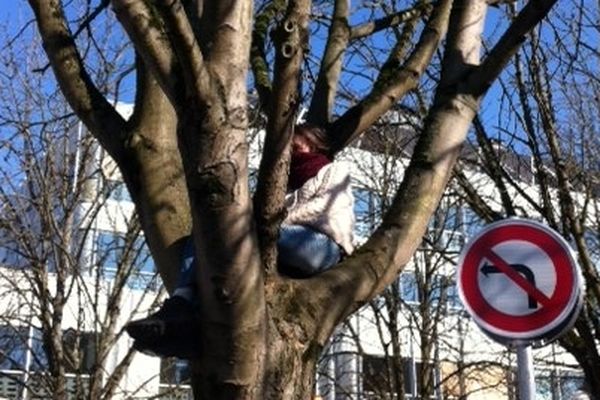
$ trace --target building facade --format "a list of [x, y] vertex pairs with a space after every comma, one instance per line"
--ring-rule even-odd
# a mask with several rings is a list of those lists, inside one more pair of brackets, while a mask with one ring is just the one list
[[[20, 261], [19, 249], [23, 244], [6, 237], [0, 245], [3, 249], [0, 282], [0, 307], [4, 316], [0, 324], [0, 398], [14, 399], [49, 398], [50, 387], [43, 380], [51, 364], [42, 331], [51, 327], [42, 317], [49, 307], [39, 296], [41, 284], [53, 300], [65, 295], [59, 328], [63, 345], [72, 360], [66, 363], [66, 387], [72, 399], [93, 387], [111, 388], [117, 399], [154, 398], [191, 399], [187, 362], [181, 360], [153, 358], [131, 351], [132, 340], [121, 330], [127, 321], [144, 316], [159, 304], [165, 295], [133, 213], [134, 207], [113, 163], [97, 145], [81, 146], [86, 134], [79, 123], [75, 142], [65, 142], [66, 153], [74, 154], [65, 173], [81, 191], [70, 214], [54, 208], [61, 221], [69, 221], [68, 253], [77, 254], [76, 259], [63, 261], [59, 244], [53, 243], [52, 249], [31, 272], [26, 266], [37, 263]], [[514, 352], [493, 342], [474, 325], [460, 303], [454, 279], [455, 267], [460, 249], [483, 224], [450, 188], [431, 223], [421, 248], [393, 285], [341, 325], [323, 354], [316, 379], [315, 398], [326, 400], [359, 399], [468, 399], [473, 400], [516, 399], [515, 386], [516, 358]], [[404, 170], [407, 154], [401, 151], [388, 152], [385, 141], [358, 144], [341, 155], [353, 166], [355, 185], [356, 238], [359, 243], [378, 225]], [[537, 399], [570, 400], [583, 386], [583, 378], [574, 360], [556, 344], [535, 350]], [[250, 163], [256, 169], [259, 147], [257, 143]], [[37, 215], [25, 207], [20, 217]], [[40, 235], [47, 229], [33, 224], [32, 229], [40, 229]], [[131, 111], [126, 105], [121, 105], [124, 115]], [[401, 148], [410, 149], [410, 140]]]

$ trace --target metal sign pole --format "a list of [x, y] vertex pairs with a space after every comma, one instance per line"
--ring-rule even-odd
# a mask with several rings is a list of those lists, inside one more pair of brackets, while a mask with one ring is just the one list
[[527, 345], [519, 345], [517, 348], [517, 362], [518, 384], [519, 400], [535, 400], [535, 387], [534, 372], [532, 350], [531, 346]]

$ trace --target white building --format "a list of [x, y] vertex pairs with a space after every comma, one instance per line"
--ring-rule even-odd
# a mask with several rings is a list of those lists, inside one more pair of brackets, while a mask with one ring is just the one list
[[[421, 385], [431, 384], [431, 399], [515, 399], [514, 384], [515, 355], [482, 334], [469, 319], [458, 299], [453, 279], [454, 265], [460, 248], [481, 225], [473, 212], [450, 196], [445, 199], [433, 222], [426, 242], [385, 298], [378, 299], [353, 316], [341, 327], [324, 354], [318, 373], [315, 397], [330, 400], [353, 399], [386, 399], [399, 398], [389, 388], [402, 387], [405, 399], [419, 399]], [[76, 212], [71, 220], [80, 244], [77, 273], [69, 274], [65, 280], [69, 295], [61, 325], [65, 340], [76, 344], [66, 345], [81, 352], [77, 366], [66, 372], [70, 388], [76, 388], [77, 379], [90, 380], [92, 369], [98, 367], [96, 344], [102, 334], [110, 331], [116, 337], [101, 364], [101, 379], [107, 383], [131, 351], [132, 340], [120, 330], [127, 320], [144, 316], [159, 303], [161, 298], [160, 283], [142, 239], [137, 236], [132, 204], [114, 166], [96, 145], [85, 156], [78, 142], [68, 150], [75, 154], [74, 165], [77, 169], [85, 167], [90, 177], [86, 181], [84, 201], [78, 202]], [[15, 256], [5, 252], [0, 275], [0, 306], [5, 316], [0, 322], [0, 399], [45, 398], [43, 385], [22, 386], [19, 382], [41, 380], [48, 361], [41, 350], [38, 311], [32, 292], [12, 289], [32, 286], [29, 272], [14, 267]], [[403, 157], [385, 158], [377, 145], [370, 143], [367, 150], [358, 148], [349, 149], [343, 156], [352, 162], [356, 184], [357, 237], [364, 237], [379, 222], [382, 203], [386, 203], [385, 186], [391, 194], [401, 177]], [[189, 386], [180, 384], [188, 378], [186, 361], [162, 360], [135, 353], [114, 394], [114, 398], [145, 398], [164, 393], [161, 399], [191, 399]], [[555, 344], [535, 351], [539, 399], [568, 400], [583, 382], [574, 360]], [[49, 293], [58, 293], [60, 269], [52, 260], [45, 260]], [[116, 304], [109, 299], [118, 299], [118, 312], [112, 321], [104, 321]], [[125, 277], [121, 276], [124, 260], [135, 269]], [[77, 138], [82, 140], [84, 133], [80, 130]], [[388, 177], [388, 185], [381, 184]]]
[[[59, 330], [65, 350], [65, 373], [67, 389], [73, 399], [81, 397], [76, 388], [87, 388], [99, 380], [101, 388], [120, 375], [112, 397], [117, 399], [148, 398], [163, 392], [170, 392], [162, 398], [182, 398], [177, 384], [188, 367], [174, 360], [162, 360], [131, 351], [132, 341], [121, 329], [128, 320], [146, 316], [162, 299], [164, 292], [133, 214], [134, 207], [114, 165], [99, 146], [85, 132], [80, 123], [47, 146], [33, 164], [35, 168], [45, 166], [44, 174], [34, 174], [29, 171], [18, 189], [2, 197], [4, 216], [0, 238], [0, 372], [0, 398], [13, 399], [50, 398], [54, 390], [44, 379], [52, 361], [44, 348], [42, 334], [43, 318]], [[131, 112], [131, 107], [120, 104], [121, 111], [126, 114]]]

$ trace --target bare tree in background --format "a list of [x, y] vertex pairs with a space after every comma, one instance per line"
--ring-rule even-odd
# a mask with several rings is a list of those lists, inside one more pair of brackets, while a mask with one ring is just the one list
[[[422, 243], [407, 269], [361, 312], [347, 320], [324, 356], [321, 373], [336, 381], [336, 398], [357, 396], [348, 387], [348, 382], [352, 382], [370, 397], [378, 399], [402, 398], [406, 395], [416, 398], [434, 398], [439, 395], [463, 397], [481, 391], [504, 391], [508, 384], [504, 370], [511, 367], [508, 352], [501, 346], [492, 346], [489, 340], [481, 347], [472, 345], [483, 341], [471, 324], [458, 298], [454, 278], [454, 266], [465, 240], [481, 226], [481, 221], [465, 205], [456, 191], [449, 188], [430, 222]], [[383, 117], [350, 153], [349, 158], [361, 172], [355, 179], [358, 232], [365, 238], [378, 226], [395, 192], [417, 136], [419, 117], [404, 110], [396, 110]], [[335, 374], [328, 375], [330, 363], [335, 364]], [[361, 373], [361, 378], [342, 376]], [[361, 365], [345, 367], [357, 360]], [[321, 392], [327, 399], [327, 391]]]
[[[3, 165], [0, 175], [0, 301], [5, 311], [0, 318], [0, 365], [16, 383], [15, 398], [92, 399], [108, 399], [124, 395], [119, 383], [130, 367], [134, 351], [124, 351], [116, 362], [108, 355], [123, 335], [121, 326], [133, 316], [123, 311], [125, 302], [147, 307], [158, 298], [159, 280], [133, 211], [133, 203], [123, 205], [126, 193], [115, 167], [109, 163], [98, 143], [71, 111], [54, 83], [45, 76], [34, 72], [34, 67], [45, 64], [40, 47], [36, 43], [15, 42], [5, 37], [0, 70], [0, 126], [1, 132], [0, 149]], [[126, 298], [127, 294], [133, 286], [137, 287], [137, 299]], [[100, 76], [99, 81], [106, 89], [112, 86]], [[131, 314], [136, 307], [125, 307]]]
[[598, 344], [600, 337], [600, 317], [598, 310], [600, 299], [600, 277], [597, 265], [600, 248], [598, 209], [599, 179], [598, 112], [600, 108], [598, 70], [599, 55], [597, 48], [598, 26], [587, 24], [596, 18], [596, 8], [578, 2], [567, 9], [540, 30], [530, 34], [528, 43], [513, 58], [507, 79], [501, 80], [503, 92], [501, 117], [497, 118], [497, 126], [492, 129], [477, 118], [475, 125], [475, 139], [481, 151], [479, 158], [464, 161], [467, 168], [476, 168], [487, 176], [486, 182], [493, 182], [495, 189], [492, 193], [476, 182], [467, 180], [465, 174], [458, 172], [457, 177], [472, 208], [488, 221], [505, 216], [519, 216], [541, 220], [562, 234], [576, 250], [585, 281], [585, 303], [584, 308], [572, 331], [560, 339], [560, 343], [577, 361], [584, 371], [587, 391], [595, 397], [600, 391], [600, 351]]
[[[482, 0], [368, 4], [357, 24], [347, 0], [312, 5], [310, 1], [278, 1], [112, 0], [110, 4], [136, 51], [136, 93], [134, 114], [127, 120], [116, 111], [90, 73], [86, 51], [75, 38], [78, 31], [93, 34], [93, 18], [86, 18], [74, 7], [90, 3], [29, 0], [54, 74], [72, 109], [116, 162], [137, 208], [140, 224], [167, 289], [173, 288], [183, 238], [192, 233], [200, 267], [197, 272], [202, 329], [197, 340], [204, 356], [194, 364], [194, 394], [201, 399], [306, 399], [311, 395], [317, 357], [338, 323], [393, 282], [416, 250], [445, 187], [480, 100], [522, 42], [524, 35], [546, 16], [555, 1], [529, 1], [481, 63], [479, 54], [487, 3]], [[308, 280], [289, 280], [277, 274], [275, 242], [283, 211], [291, 133], [299, 105], [308, 104], [307, 120], [326, 125], [337, 151], [346, 146], [417, 85], [444, 37], [443, 59], [434, 98], [406, 172], [381, 226], [358, 251], [334, 269]], [[256, 194], [252, 201], [248, 187], [247, 145], [248, 67], [252, 66], [252, 83], [266, 119], [266, 135]], [[365, 86], [362, 95], [336, 108], [337, 94], [353, 86], [344, 80], [343, 67], [353, 68], [345, 57], [355, 46], [368, 45], [377, 34], [382, 53], [369, 59], [372, 82]], [[322, 60], [315, 74], [312, 98], [304, 101], [299, 90], [304, 60]], [[309, 41], [316, 20], [328, 21], [323, 51], [310, 52]], [[101, 15], [110, 2], [104, 0], [89, 16]]]

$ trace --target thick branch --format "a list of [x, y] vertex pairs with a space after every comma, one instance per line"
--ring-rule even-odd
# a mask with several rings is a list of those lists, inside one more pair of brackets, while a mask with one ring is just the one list
[[308, 112], [308, 121], [322, 126], [328, 123], [334, 105], [336, 92], [343, 61], [343, 57], [348, 45], [350, 37], [350, 29], [348, 24], [349, 4], [348, 0], [336, 0], [335, 5], [332, 23], [329, 30], [327, 42], [322, 60], [311, 103]]
[[412, 8], [399, 11], [397, 13], [389, 15], [380, 19], [363, 24], [352, 28], [350, 38], [352, 40], [360, 39], [378, 32], [407, 22], [422, 16], [424, 12], [428, 12], [432, 7], [432, 3], [428, 1], [421, 2]]
[[276, 39], [277, 51], [275, 65], [274, 88], [270, 106], [269, 120], [267, 124], [264, 149], [260, 167], [258, 185], [255, 197], [255, 216], [258, 223], [258, 236], [261, 241], [261, 251], [264, 261], [269, 269], [273, 270], [276, 261], [275, 244], [278, 234], [279, 223], [284, 218], [284, 211], [283, 207], [289, 160], [289, 148], [292, 129], [296, 116], [299, 96], [300, 70], [306, 46], [308, 20], [310, 8], [310, 0], [297, 0], [289, 2], [287, 14], [278, 29]]
[[175, 55], [163, 27], [163, 23], [144, 0], [113, 0], [112, 4], [116, 15], [134, 44], [138, 52], [155, 75], [169, 98], [174, 104], [178, 104], [178, 96], [177, 89], [180, 77], [180, 71], [175, 59]]
[[[483, 28], [486, 5], [483, 0], [467, 0], [455, 2], [450, 20], [450, 29], [442, 66], [442, 73], [433, 106], [427, 119], [400, 188], [390, 210], [385, 216], [381, 225], [365, 245], [341, 266], [325, 273], [305, 286], [306, 300], [318, 309], [319, 304], [336, 304], [335, 310], [329, 307], [318, 322], [321, 338], [325, 338], [338, 321], [379, 293], [387, 285], [394, 280], [413, 255], [427, 226], [427, 222], [437, 206], [449, 179], [466, 134], [487, 86], [473, 96], [472, 83], [479, 57], [481, 32]], [[544, 17], [546, 13], [536, 13], [536, 21], [528, 20], [530, 29]], [[348, 293], [343, 300], [339, 298], [339, 293]]]
[[335, 135], [335, 151], [342, 149], [395, 104], [400, 98], [417, 85], [420, 77], [428, 65], [436, 49], [448, 26], [448, 19], [452, 2], [447, 0], [441, 0], [434, 9], [431, 17], [421, 36], [419, 42], [405, 63], [393, 75], [393, 79], [388, 79], [388, 85], [379, 87], [379, 90], [374, 90], [358, 104], [350, 109], [333, 124], [332, 130]]
[[469, 80], [469, 89], [474, 95], [479, 96], [485, 93], [509, 61], [515, 54], [525, 40], [527, 35], [548, 13], [557, 0], [537, 0], [528, 2], [498, 42], [492, 49], [489, 54], [480, 66], [476, 74], [472, 74]]
[[120, 139], [125, 127], [125, 121], [115, 110], [95, 86], [85, 68], [65, 19], [60, 0], [30, 0], [29, 2], [35, 14], [44, 47], [49, 59], [58, 82], [65, 97], [74, 111], [112, 156], [116, 159], [122, 157], [122, 146]]
[[[449, 36], [443, 62], [447, 67], [442, 73], [433, 106], [427, 119], [402, 183], [390, 209], [385, 216], [381, 225], [371, 237], [351, 258], [338, 268], [332, 269], [310, 283], [309, 303], [324, 301], [328, 304], [335, 304], [334, 308], [328, 307], [327, 311], [321, 314], [317, 326], [321, 327], [319, 334], [326, 335], [340, 319], [379, 293], [394, 280], [413, 255], [421, 241], [429, 219], [435, 210], [447, 184], [472, 120], [478, 107], [478, 100], [465, 92], [460, 78], [478, 62], [480, 44], [480, 33], [483, 27], [486, 5], [484, 0], [467, 0], [456, 2], [452, 11]], [[339, 293], [347, 293], [342, 300]]]
[[[351, 28], [348, 24], [348, 2], [344, 0], [337, 0], [335, 6], [333, 20], [328, 36], [328, 40], [322, 62], [308, 114], [308, 121], [322, 125], [328, 123], [334, 106], [336, 92], [345, 52], [350, 42], [373, 34], [385, 29], [391, 28], [410, 21], [416, 24], [416, 19], [431, 10], [431, 3], [427, 2], [419, 3], [416, 7], [398, 12], [384, 18]], [[398, 72], [398, 61], [394, 72]], [[391, 58], [395, 58], [392, 53]], [[412, 32], [412, 29], [406, 30]], [[386, 70], [385, 66], [382, 71]]]
[[[228, 87], [232, 77], [245, 77], [248, 66], [248, 59], [251, 41], [252, 25], [253, 2], [249, 0], [221, 0], [205, 6], [214, 7], [211, 14], [215, 20], [210, 23], [215, 29], [211, 29], [213, 42], [210, 49], [209, 61], [211, 73], [220, 77], [221, 83]], [[246, 83], [244, 78], [242, 82], [245, 90]]]
[[167, 33], [187, 83], [186, 89], [193, 90], [193, 94], [197, 96], [204, 104], [206, 102], [205, 96], [210, 93], [211, 79], [208, 71], [205, 65], [204, 58], [199, 46], [192, 26], [180, 1], [176, 0], [160, 0], [158, 8], [165, 22], [167, 29]]
[[145, 67], [139, 56], [136, 61], [136, 95], [134, 112], [130, 120], [131, 138], [130, 144], [136, 155], [120, 165], [121, 171], [136, 202], [137, 209], [147, 242], [162, 278], [169, 290], [174, 286], [179, 272], [177, 269], [178, 263], [173, 261], [180, 259], [186, 236], [191, 233], [191, 218], [187, 190], [176, 132], [178, 120], [172, 105], [153, 75]]
[[252, 36], [252, 43], [250, 57], [251, 66], [254, 77], [255, 85], [260, 102], [261, 108], [267, 107], [270, 101], [272, 85], [269, 75], [269, 67], [266, 54], [266, 39], [269, 32], [269, 27], [272, 22], [285, 8], [285, 0], [276, 0], [266, 5], [264, 9], [259, 12], [255, 18], [254, 28]]

